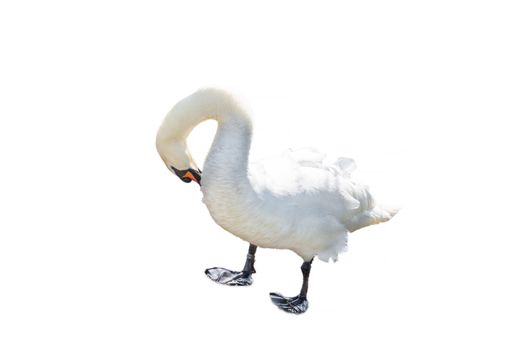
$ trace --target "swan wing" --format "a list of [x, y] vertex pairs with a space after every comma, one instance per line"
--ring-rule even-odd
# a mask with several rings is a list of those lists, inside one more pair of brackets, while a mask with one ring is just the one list
[[[332, 159], [313, 148], [300, 148], [298, 149], [290, 149], [278, 156], [263, 159], [251, 164], [249, 172], [251, 182], [257, 192], [266, 193], [280, 197], [284, 196], [295, 197], [306, 202], [308, 195], [317, 198], [332, 196], [334, 200], [339, 199], [347, 201], [347, 208], [359, 207], [359, 201], [353, 196], [355, 183], [352, 178], [352, 173], [357, 168], [353, 159], [341, 157], [336, 159]], [[319, 196], [313, 196], [316, 192]]]
[[297, 149], [290, 149], [282, 155], [289, 158], [299, 166], [312, 167], [329, 170], [333, 170], [335, 174], [339, 173], [343, 175], [352, 173], [356, 168], [355, 161], [351, 158], [340, 157], [335, 160], [328, 158], [326, 154], [319, 151], [313, 148], [301, 148]]

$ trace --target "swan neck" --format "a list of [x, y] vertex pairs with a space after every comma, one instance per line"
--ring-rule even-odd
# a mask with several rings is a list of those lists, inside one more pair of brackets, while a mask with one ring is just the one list
[[186, 140], [189, 135], [196, 126], [205, 120], [212, 119], [218, 121], [218, 126], [213, 143], [206, 158], [203, 170], [202, 184], [207, 183], [207, 178], [214, 179], [219, 179], [226, 184], [227, 178], [234, 178], [238, 181], [247, 180], [248, 156], [251, 143], [252, 127], [251, 119], [247, 113], [233, 97], [225, 91], [213, 89], [205, 89], [198, 91], [177, 103], [169, 113], [159, 131], [157, 141], [160, 154], [170, 156], [172, 149], [183, 150], [192, 159], [191, 155], [187, 152]]
[[218, 119], [218, 126], [214, 141], [209, 152], [204, 165], [204, 172], [214, 172], [215, 177], [226, 177], [235, 178], [239, 181], [243, 178], [247, 178], [248, 161], [252, 135], [252, 129], [251, 124], [248, 119], [233, 116], [232, 118]]

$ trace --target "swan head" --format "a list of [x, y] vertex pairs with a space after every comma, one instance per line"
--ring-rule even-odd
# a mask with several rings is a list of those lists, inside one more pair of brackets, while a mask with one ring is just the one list
[[201, 170], [196, 166], [186, 146], [185, 142], [181, 142], [172, 140], [163, 140], [162, 138], [158, 138], [156, 144], [158, 152], [168, 169], [186, 183], [193, 181], [201, 185]]

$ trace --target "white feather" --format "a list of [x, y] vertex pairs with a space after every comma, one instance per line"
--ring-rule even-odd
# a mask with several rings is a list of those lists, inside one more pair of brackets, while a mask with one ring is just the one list
[[328, 160], [325, 155], [312, 149], [289, 150], [280, 156], [249, 163], [248, 159], [251, 142], [252, 126], [250, 118], [231, 95], [221, 90], [207, 89], [201, 90], [181, 101], [168, 114], [158, 133], [157, 148], [168, 167], [180, 164], [193, 164], [192, 159], [185, 147], [174, 147], [174, 143], [185, 146], [185, 139], [194, 126], [207, 119], [217, 119], [218, 129], [203, 168], [202, 183], [203, 200], [215, 222], [231, 233], [259, 247], [285, 249], [290, 249], [307, 261], [317, 255], [321, 260], [336, 259], [339, 253], [347, 249], [347, 234], [360, 228], [389, 220], [396, 212], [376, 205], [367, 187], [356, 182], [354, 178], [355, 161], [348, 158], [339, 158], [335, 161]]

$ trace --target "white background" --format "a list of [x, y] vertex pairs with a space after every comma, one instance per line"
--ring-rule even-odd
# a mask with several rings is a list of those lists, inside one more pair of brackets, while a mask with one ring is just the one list
[[[528, 342], [526, 189], [527, 78], [527, 13], [521, 1], [379, 1], [313, 4], [306, 2], [221, 2], [9, 1], [0, 4], [1, 67], [0, 84], [0, 349], [128, 349], [295, 348], [400, 349], [526, 349]], [[154, 149], [155, 133], [165, 113], [179, 100], [201, 87], [211, 85], [232, 89], [250, 106], [255, 122], [253, 157], [275, 154], [289, 147], [312, 146], [338, 155], [351, 156], [379, 196], [404, 206], [399, 215], [389, 223], [367, 228], [350, 235], [349, 250], [336, 264], [314, 263], [309, 294], [310, 308], [303, 316], [286, 315], [271, 304], [268, 294], [271, 290], [294, 296], [301, 286], [300, 259], [290, 251], [258, 250], [254, 286], [236, 289], [213, 284], [202, 272], [208, 266], [243, 267], [247, 245], [212, 223], [196, 184], [184, 184], [167, 171]], [[192, 135], [191, 150], [202, 161], [214, 133], [214, 124], [205, 124]]]

